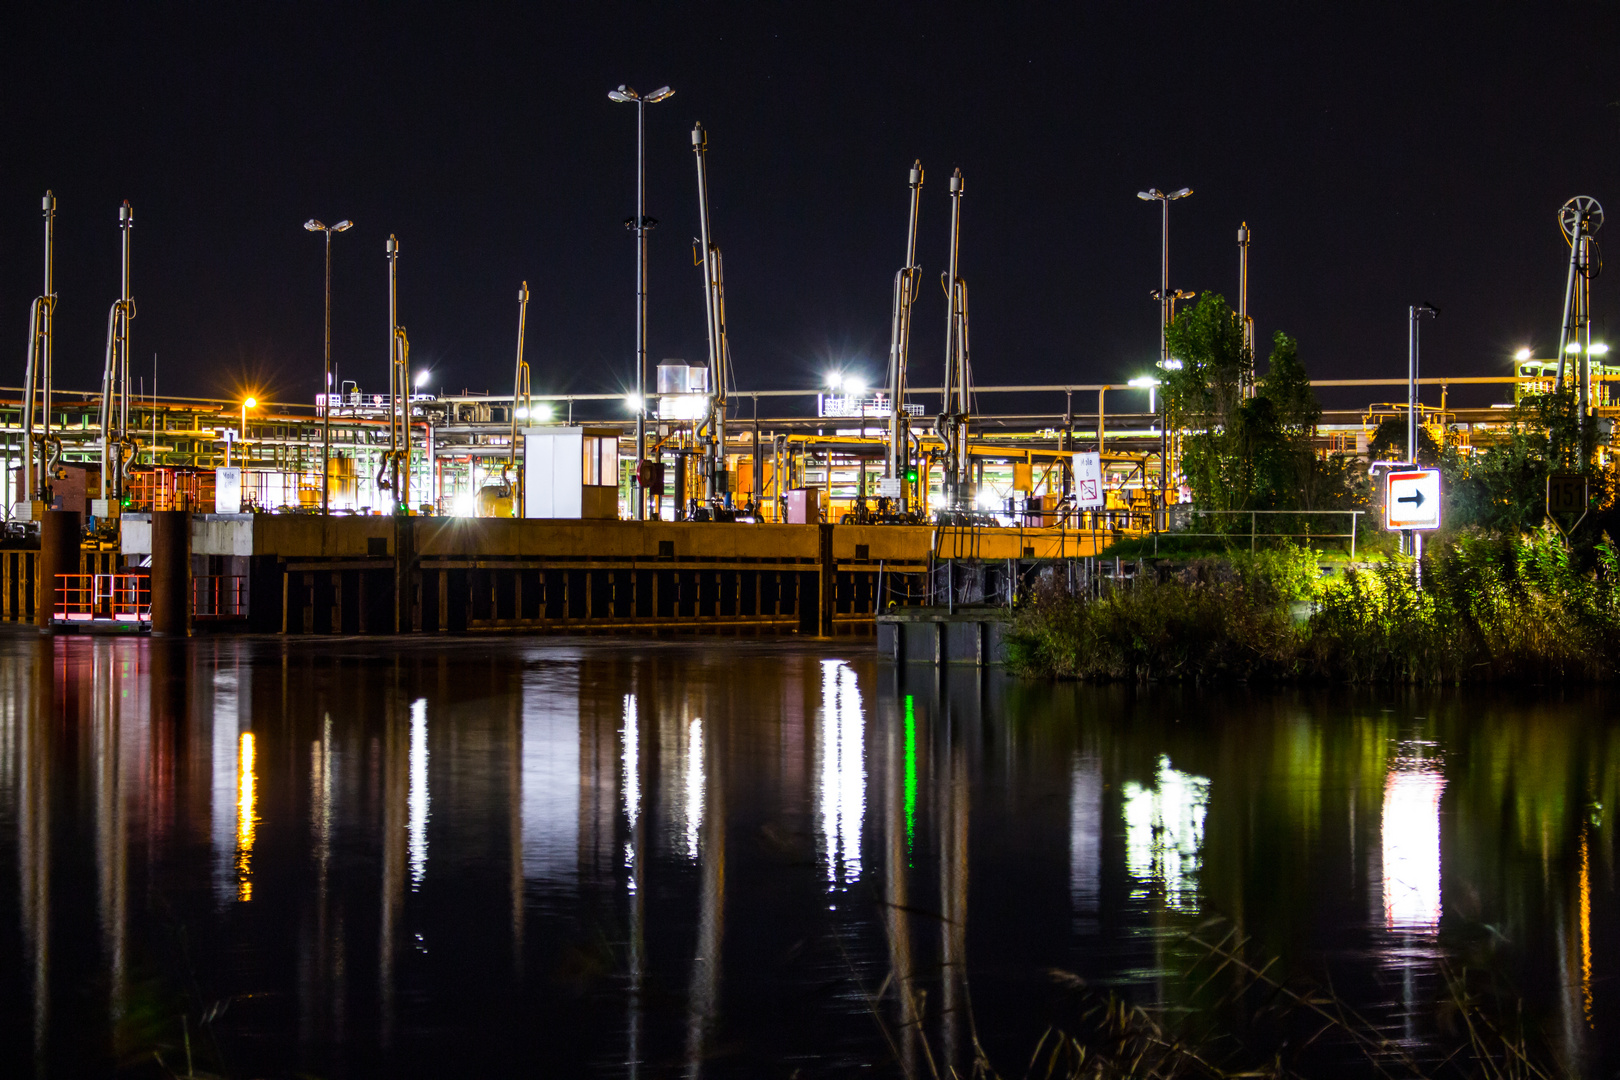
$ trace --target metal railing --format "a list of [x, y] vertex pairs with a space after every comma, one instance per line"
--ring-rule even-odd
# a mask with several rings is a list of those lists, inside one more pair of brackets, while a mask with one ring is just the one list
[[58, 601], [52, 616], [54, 621], [69, 622], [88, 622], [98, 620], [136, 624], [149, 623], [151, 618], [150, 575], [130, 573], [109, 573], [105, 574], [58, 574]]
[[[1358, 518], [1368, 511], [1239, 510], [1229, 511], [1192, 509], [1187, 515], [1192, 518], [1225, 516], [1241, 519], [1247, 516], [1249, 525], [1248, 533], [1251, 553], [1256, 550], [1258, 539], [1303, 539], [1308, 543], [1314, 540], [1341, 539], [1348, 540], [1350, 558], [1355, 558]], [[1212, 532], [1197, 532], [1169, 527], [1169, 516], [1176, 508], [1162, 511], [1164, 528], [1154, 530], [1155, 543], [1159, 536], [1174, 537], [1222, 538], [1229, 540], [1242, 537], [1243, 529]], [[1305, 532], [1260, 532], [1257, 527], [1259, 517], [1279, 515], [1306, 519]], [[1330, 532], [1314, 531], [1309, 528], [1309, 519], [1323, 517], [1340, 517], [1350, 517], [1349, 532]]]
[[248, 614], [247, 601], [247, 581], [244, 575], [199, 575], [192, 578], [192, 599], [191, 612], [194, 619], [208, 621], [246, 620]]

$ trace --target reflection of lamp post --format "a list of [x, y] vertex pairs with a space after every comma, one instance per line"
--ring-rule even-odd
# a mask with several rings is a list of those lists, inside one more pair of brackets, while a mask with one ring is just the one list
[[323, 381], [323, 454], [322, 507], [323, 514], [329, 513], [329, 480], [331, 443], [330, 414], [333, 385], [330, 348], [331, 305], [331, 239], [333, 234], [345, 231], [352, 227], [352, 221], [344, 220], [328, 227], [316, 219], [311, 219], [304, 224], [307, 231], [325, 233], [325, 270], [324, 374]]
[[635, 219], [628, 223], [636, 234], [638, 250], [636, 330], [636, 440], [637, 492], [635, 502], [635, 519], [640, 520], [646, 517], [645, 491], [640, 485], [640, 469], [645, 453], [647, 338], [646, 332], [647, 232], [652, 224], [645, 215], [644, 104], [660, 102], [673, 95], [673, 90], [667, 85], [645, 96], [624, 85], [608, 93], [610, 100], [621, 103], [635, 103], [637, 107], [637, 206]]
[[1168, 354], [1165, 329], [1171, 320], [1173, 312], [1171, 295], [1168, 283], [1168, 212], [1169, 202], [1188, 196], [1194, 192], [1189, 187], [1167, 194], [1155, 188], [1136, 193], [1138, 198], [1145, 201], [1160, 201], [1162, 206], [1161, 271], [1161, 287], [1157, 297], [1161, 303], [1160, 329], [1161, 333], [1161, 361], [1168, 359]]

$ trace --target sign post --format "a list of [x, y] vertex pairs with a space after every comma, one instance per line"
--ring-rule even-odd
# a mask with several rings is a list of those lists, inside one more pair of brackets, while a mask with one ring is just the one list
[[1441, 476], [1439, 470], [1427, 469], [1393, 470], [1386, 475], [1385, 504], [1386, 528], [1409, 533], [1413, 540], [1413, 553], [1417, 561], [1417, 584], [1421, 588], [1422, 533], [1440, 528], [1441, 521]]

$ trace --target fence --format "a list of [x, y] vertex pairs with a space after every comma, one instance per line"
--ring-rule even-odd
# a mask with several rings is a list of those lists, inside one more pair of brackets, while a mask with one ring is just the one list
[[149, 623], [151, 616], [150, 575], [130, 573], [109, 573], [105, 574], [58, 574], [58, 605], [52, 614], [53, 621], [72, 622], [87, 622], [98, 619], [131, 624]]
[[[1161, 512], [1163, 529], [1154, 531], [1155, 553], [1159, 534], [1177, 537], [1220, 538], [1228, 540], [1242, 537], [1241, 519], [1247, 518], [1251, 552], [1256, 551], [1258, 539], [1304, 539], [1308, 545], [1312, 540], [1348, 540], [1350, 558], [1354, 558], [1356, 549], [1358, 520], [1367, 511], [1291, 511], [1269, 510], [1229, 511], [1193, 509], [1184, 505], [1180, 508], [1173, 507]], [[1174, 519], [1179, 518], [1195, 520], [1214, 517], [1239, 518], [1237, 530], [1199, 532], [1175, 526]], [[1274, 532], [1259, 532], [1258, 519], [1266, 516], [1281, 516], [1304, 521], [1303, 531]], [[1349, 532], [1329, 532], [1310, 529], [1311, 518], [1349, 517]]]
[[248, 617], [247, 596], [247, 578], [240, 575], [199, 575], [192, 578], [192, 603], [191, 612], [194, 619], [200, 621], [221, 621], [244, 620]]

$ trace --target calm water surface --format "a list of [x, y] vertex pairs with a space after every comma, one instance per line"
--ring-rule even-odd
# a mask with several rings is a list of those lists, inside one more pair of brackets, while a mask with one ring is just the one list
[[1246, 935], [1246, 954], [1323, 981], [1420, 1056], [1450, 1046], [1435, 1019], [1446, 962], [1481, 965], [1517, 996], [1551, 1047], [1580, 1073], [1611, 1075], [1620, 1056], [1614, 826], [1620, 732], [1603, 697], [1145, 691], [1023, 684], [998, 674], [896, 669], [873, 658], [869, 643], [444, 640], [427, 643], [42, 639], [0, 636], [0, 1075], [97, 1075], [164, 1062], [236, 1076], [502, 1074], [767, 1077], [926, 1074], [927, 1060], [964, 1061], [975, 1033], [1003, 1073], [1019, 1076], [1041, 1031], [1079, 1009], [1068, 973], [1142, 1004], [1184, 1004], [1207, 972], [1187, 933]]

